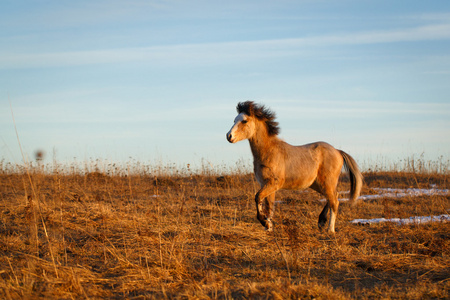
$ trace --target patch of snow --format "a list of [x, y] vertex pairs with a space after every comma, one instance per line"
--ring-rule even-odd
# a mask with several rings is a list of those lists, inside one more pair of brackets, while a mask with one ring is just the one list
[[421, 224], [431, 222], [450, 222], [450, 215], [444, 214], [437, 216], [419, 216], [400, 219], [401, 218], [395, 218], [387, 219], [383, 218], [369, 219], [356, 219], [351, 221], [352, 224], [365, 225], [377, 224], [387, 222], [395, 223], [399, 225], [404, 225]]
[[379, 191], [383, 194], [388, 197], [395, 197], [399, 198], [409, 196], [420, 196], [425, 195], [429, 196], [434, 195], [446, 195], [450, 194], [450, 190], [446, 189], [439, 189], [435, 188], [427, 189], [421, 189], [413, 188], [405, 189], [383, 188], [374, 188], [374, 190]]
[[[393, 198], [401, 198], [409, 196], [412, 197], [423, 196], [423, 195], [427, 196], [438, 195], [450, 195], [450, 189], [438, 189], [434, 187], [430, 189], [425, 189], [411, 188], [407, 189], [385, 188], [374, 188], [372, 189], [380, 194], [372, 195], [362, 195], [357, 199], [362, 200], [370, 200], [382, 198], [386, 197]], [[344, 202], [350, 200], [347, 198], [338, 199]], [[319, 201], [326, 201], [324, 198]]]

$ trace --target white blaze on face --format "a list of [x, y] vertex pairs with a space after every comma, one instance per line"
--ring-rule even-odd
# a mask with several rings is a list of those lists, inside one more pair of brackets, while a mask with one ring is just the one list
[[247, 121], [245, 120], [249, 117], [244, 113], [241, 113], [235, 118], [234, 123], [234, 124], [230, 130], [227, 134], [227, 138], [230, 143], [234, 143], [240, 141], [238, 140], [237, 139], [237, 131], [239, 127], [239, 124], [243, 121]]

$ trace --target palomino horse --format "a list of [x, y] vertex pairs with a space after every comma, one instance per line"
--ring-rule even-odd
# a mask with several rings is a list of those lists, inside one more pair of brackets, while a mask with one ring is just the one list
[[254, 160], [254, 173], [261, 187], [255, 197], [257, 212], [257, 218], [264, 227], [270, 232], [273, 228], [272, 216], [274, 211], [275, 193], [281, 189], [300, 189], [311, 188], [326, 197], [327, 203], [320, 214], [318, 223], [320, 228], [324, 227], [328, 219], [328, 210], [330, 210], [330, 216], [328, 231], [335, 233], [335, 223], [339, 205], [337, 191], [337, 185], [343, 165], [348, 170], [350, 181], [350, 200], [353, 205], [360, 194], [363, 178], [354, 159], [346, 153], [333, 147], [325, 142], [318, 142], [301, 146], [293, 146], [283, 141], [277, 136], [279, 131], [278, 124], [275, 120], [275, 113], [263, 106], [247, 100], [247, 102], [238, 103], [237, 108], [238, 115], [234, 121], [234, 125], [227, 134], [227, 140], [232, 144], [248, 138]]

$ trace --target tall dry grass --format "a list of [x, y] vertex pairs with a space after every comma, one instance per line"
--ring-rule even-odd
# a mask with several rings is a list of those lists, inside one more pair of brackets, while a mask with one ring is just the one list
[[[276, 227], [273, 233], [266, 233], [255, 218], [254, 195], [258, 187], [252, 174], [244, 174], [232, 169], [220, 170], [204, 167], [194, 171], [190, 167], [146, 166], [137, 162], [119, 165], [94, 161], [86, 163], [63, 166], [54, 162], [49, 165], [35, 164], [26, 169], [20, 166], [0, 163], [1, 222], [0, 227], [0, 297], [6, 299], [38, 298], [73, 299], [147, 299], [176, 298], [267, 299], [364, 299], [373, 298], [444, 299], [450, 297], [450, 223], [442, 223], [402, 226], [387, 223], [368, 227], [352, 225], [349, 221], [355, 218], [401, 217], [448, 214], [450, 207], [450, 196], [426, 196], [397, 199], [384, 198], [364, 202], [353, 208], [342, 202], [334, 236], [317, 229], [317, 219], [323, 205], [319, 200], [323, 197], [312, 191], [283, 191], [278, 194], [275, 216]], [[366, 183], [362, 192], [369, 195], [374, 187], [430, 187], [449, 188], [448, 172], [420, 172], [416, 171], [369, 171], [365, 173]], [[338, 190], [348, 190], [348, 182], [344, 176]]]

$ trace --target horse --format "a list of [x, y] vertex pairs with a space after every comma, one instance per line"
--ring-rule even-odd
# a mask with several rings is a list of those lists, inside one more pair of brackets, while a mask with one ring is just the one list
[[231, 143], [236, 143], [242, 140], [248, 139], [253, 157], [254, 173], [260, 187], [255, 196], [257, 218], [267, 231], [272, 231], [274, 222], [272, 220], [274, 212], [275, 194], [279, 189], [303, 189], [310, 188], [325, 196], [327, 201], [319, 216], [318, 225], [320, 229], [324, 228], [328, 220], [328, 211], [330, 211], [330, 217], [327, 231], [331, 233], [335, 233], [335, 223], [339, 205], [337, 188], [338, 181], [343, 165], [348, 172], [350, 179], [350, 203], [354, 205], [359, 197], [363, 182], [363, 177], [354, 159], [342, 150], [338, 150], [326, 142], [318, 142], [297, 146], [290, 145], [278, 137], [280, 129], [274, 112], [265, 106], [251, 101], [237, 103], [236, 109], [238, 114], [232, 127], [226, 135], [227, 140]]

